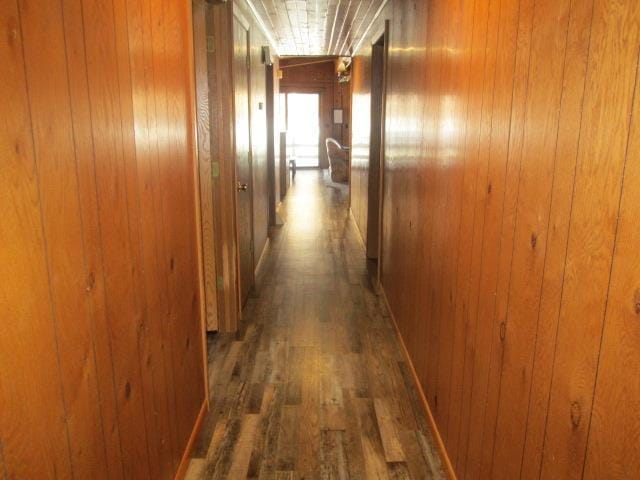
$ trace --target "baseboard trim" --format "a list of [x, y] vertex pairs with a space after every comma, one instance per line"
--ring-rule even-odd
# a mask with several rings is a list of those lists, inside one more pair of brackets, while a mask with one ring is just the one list
[[[264, 265], [265, 260], [267, 253], [270, 249], [271, 245], [271, 240], [268, 236], [266, 240], [258, 261], [254, 270], [254, 280], [257, 280], [262, 272]], [[256, 283], [258, 282], [253, 282]]]
[[385, 291], [381, 282], [379, 285], [379, 292], [383, 298], [391, 319], [405, 358], [409, 367], [420, 396], [423, 407], [426, 413], [429, 424], [437, 444], [440, 454], [444, 464], [444, 470], [451, 480], [458, 480], [445, 447], [444, 442], [440, 433], [423, 389], [418, 377], [412, 360], [410, 356], [399, 328], [398, 324], [392, 311]]
[[358, 234], [357, 236], [360, 241], [361, 244], [365, 251], [365, 258], [366, 256], [366, 245], [364, 237], [356, 220], [352, 210], [353, 209], [349, 208], [349, 214], [353, 223], [355, 227], [355, 229]]
[[199, 434], [206, 414], [208, 409], [208, 403], [206, 398], [205, 398], [198, 415], [181, 460], [174, 478], [174, 480], [183, 480], [188, 469], [191, 458], [191, 453], [194, 445]]

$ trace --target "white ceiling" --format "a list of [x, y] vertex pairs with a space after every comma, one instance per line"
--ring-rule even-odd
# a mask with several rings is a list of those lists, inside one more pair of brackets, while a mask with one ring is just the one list
[[379, 10], [386, 0], [246, 0], [253, 8], [254, 12], [276, 44], [279, 56], [322, 55], [350, 55], [366, 32]]

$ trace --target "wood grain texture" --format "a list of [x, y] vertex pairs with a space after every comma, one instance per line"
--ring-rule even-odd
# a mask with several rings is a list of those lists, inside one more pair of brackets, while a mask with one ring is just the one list
[[279, 59], [275, 58], [272, 66], [267, 66], [266, 95], [267, 135], [266, 143], [267, 151], [268, 206], [268, 216], [269, 226], [275, 226], [281, 224], [281, 220], [278, 216], [277, 211], [281, 201], [281, 184], [280, 143], [280, 133], [283, 127], [280, 123], [279, 88], [279, 81], [278, 77], [279, 67]]
[[3, 3], [1, 13], [4, 35], [0, 54], [7, 71], [3, 76], [2, 181], [3, 205], [8, 206], [1, 223], [3, 281], [0, 302], [9, 319], [1, 338], [0, 470], [5, 478], [173, 478], [204, 399], [195, 205], [192, 85], [190, 57], [176, 54], [190, 50], [191, 6], [153, 0], [98, 2], [90, 0], [71, 0], [39, 6], [27, 1]]
[[[93, 463], [106, 468], [103, 437], [94, 433], [102, 431], [89, 305], [83, 291], [87, 277], [83, 256], [76, 253], [83, 251], [82, 226], [75, 161], [69, 87], [66, 65], [61, 5], [49, 5], [44, 11], [20, 4], [26, 79], [30, 102], [32, 137], [39, 183], [39, 199], [49, 275], [53, 276], [49, 287], [57, 341], [59, 364], [65, 405], [74, 405], [73, 409], [67, 408], [66, 420], [71, 450], [70, 454], [74, 475], [90, 475]], [[59, 93], [54, 97], [50, 95], [48, 88]], [[42, 51], [39, 45], [47, 45], [47, 51]], [[76, 193], [64, 196], [64, 191]], [[77, 318], [88, 319], [83, 324]]]
[[[582, 126], [577, 156], [572, 215], [569, 224], [566, 267], [559, 320], [542, 464], [542, 476], [553, 477], [580, 478], [583, 474], [587, 439], [589, 435], [603, 432], [591, 429], [592, 402], [602, 343], [604, 317], [607, 304], [614, 299], [609, 297], [612, 259], [615, 248], [620, 206], [620, 195], [625, 162], [630, 162], [636, 152], [628, 151], [631, 115], [633, 111], [640, 40], [640, 6], [635, 2], [624, 2], [614, 5], [596, 0], [594, 4], [589, 56], [582, 116]], [[625, 370], [620, 370], [617, 382], [624, 382]], [[638, 468], [632, 460], [626, 467], [630, 471]], [[608, 431], [613, 425], [601, 426]], [[612, 87], [611, 78], [617, 79]]]
[[[217, 331], [219, 327], [218, 314], [216, 251], [216, 241], [213, 182], [214, 172], [213, 159], [211, 153], [211, 126], [207, 36], [207, 9], [209, 8], [205, 2], [193, 2], [193, 26], [195, 85], [196, 91], [198, 155], [202, 241], [207, 331]], [[216, 175], [219, 175], [219, 167], [217, 167]]]
[[[222, 260], [228, 264], [223, 271], [225, 297], [238, 296], [235, 316], [225, 311], [229, 319], [223, 330], [232, 332], [237, 326], [237, 316], [245, 303], [249, 292], [253, 285], [255, 272], [268, 242], [270, 184], [269, 179], [267, 114], [274, 118], [275, 110], [267, 111], [267, 69], [262, 58], [262, 47], [268, 43], [244, 1], [210, 7], [213, 11], [214, 23], [207, 27], [214, 40], [216, 56], [209, 65], [210, 85], [212, 75], [216, 76], [211, 96], [210, 107], [221, 111], [212, 124], [212, 129], [219, 129], [219, 136], [215, 139], [219, 148], [221, 209], [230, 209], [222, 215], [221, 223], [226, 224], [220, 232], [220, 243], [226, 244], [220, 253]], [[247, 191], [236, 190], [236, 184], [247, 184]], [[232, 268], [236, 261], [238, 266], [233, 275], [226, 268]], [[232, 135], [233, 143], [227, 146], [226, 139], [228, 134]], [[232, 106], [226, 105], [228, 94], [232, 94]], [[236, 238], [232, 241], [227, 237], [232, 229]], [[229, 259], [230, 254], [236, 257], [233, 261]], [[232, 289], [238, 289], [238, 293], [231, 293]], [[234, 164], [228, 165], [233, 158]]]
[[[251, 91], [250, 105], [251, 113], [251, 138], [253, 197], [253, 226], [254, 236], [253, 240], [254, 258], [254, 271], [257, 267], [267, 245], [269, 221], [269, 192], [267, 136], [269, 132], [267, 128], [267, 69], [262, 59], [262, 47], [269, 44], [261, 31], [254, 22], [250, 28], [249, 51]], [[275, 112], [271, 112], [272, 118]]]
[[[50, 293], [41, 210], [39, 206], [38, 178], [33, 141], [30, 130], [31, 118], [25, 74], [21, 20], [17, 2], [4, 2], [0, 8], [2, 13], [4, 41], [0, 44], [0, 54], [7, 73], [1, 77], [3, 106], [1, 143], [3, 163], [2, 174], [2, 203], [7, 206], [0, 229], [3, 247], [0, 251], [3, 278], [13, 280], [3, 283], [1, 300], [12, 320], [2, 329], [0, 356], [2, 383], [3, 387], [0, 391], [3, 405], [0, 428], [3, 450], [3, 474], [26, 477], [52, 477], [56, 474], [71, 476], [70, 445], [65, 417], [66, 406], [64, 402]], [[37, 383], [32, 381], [43, 370], [31, 360], [34, 356], [52, 367]], [[22, 378], [14, 379], [16, 372], [20, 372]], [[41, 428], [44, 422], [48, 427], [47, 431]], [[10, 391], [4, 385], [13, 385]]]
[[213, 203], [220, 207], [214, 209], [214, 232], [219, 232], [216, 236], [216, 264], [218, 268], [218, 277], [222, 280], [218, 286], [219, 322], [220, 331], [227, 332], [236, 330], [239, 316], [237, 278], [237, 245], [235, 212], [236, 184], [234, 149], [233, 110], [233, 78], [229, 73], [232, 67], [233, 13], [231, 2], [226, 4], [207, 5], [206, 17], [207, 35], [213, 38], [214, 51], [208, 53], [209, 100], [211, 151], [219, 170], [219, 176], [213, 179]]
[[233, 112], [234, 130], [235, 179], [237, 184], [236, 193], [236, 228], [237, 242], [239, 306], [240, 310], [244, 307], [254, 282], [255, 253], [254, 248], [253, 183], [251, 109], [250, 47], [248, 26], [234, 14], [233, 23], [233, 74], [234, 108]]
[[360, 233], [364, 241], [368, 244], [368, 215], [369, 183], [371, 131], [371, 93], [372, 89], [371, 80], [371, 51], [367, 50], [366, 52], [355, 58], [352, 68], [352, 105], [353, 119], [352, 123], [356, 128], [352, 130], [350, 159], [351, 163], [350, 180], [350, 207]]
[[[588, 440], [584, 478], [592, 479], [610, 475], [617, 478], [627, 477], [632, 478], [640, 475], [640, 467], [637, 462], [628, 462], [638, 456], [638, 445], [637, 438], [639, 425], [634, 412], [638, 402], [639, 385], [636, 377], [626, 378], [627, 372], [636, 371], [639, 357], [638, 346], [638, 252], [636, 248], [638, 231], [635, 227], [638, 217], [638, 203], [635, 196], [639, 179], [638, 162], [631, 161], [639, 150], [638, 115], [640, 98], [636, 93], [634, 102], [630, 135], [627, 147], [627, 165], [625, 170], [616, 240], [609, 291], [609, 297], [605, 314], [603, 337], [595, 392], [590, 434]], [[636, 92], [638, 87], [638, 79], [636, 79]]]
[[[637, 473], [636, 424], [632, 412], [637, 383], [633, 376], [637, 354], [634, 323], [637, 305], [631, 228], [637, 213], [633, 205], [635, 169], [630, 162], [638, 147], [635, 137], [640, 16], [637, 2], [514, 0], [452, 2], [436, 0], [426, 2], [390, 1], [377, 21], [390, 20], [389, 71], [387, 82], [381, 269], [382, 284], [457, 475], [466, 478], [629, 478]], [[369, 130], [369, 61], [374, 33], [369, 32], [354, 62], [354, 155], [352, 176], [354, 216], [364, 223], [360, 163], [367, 163], [367, 139], [355, 134]]]

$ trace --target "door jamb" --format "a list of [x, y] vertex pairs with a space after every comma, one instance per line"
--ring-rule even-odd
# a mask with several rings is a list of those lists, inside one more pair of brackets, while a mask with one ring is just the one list
[[[250, 220], [250, 229], [251, 233], [250, 237], [251, 265], [251, 276], [249, 289], [253, 288], [255, 281], [254, 237], [253, 192], [253, 163], [252, 140], [251, 124], [252, 120], [251, 109], [252, 104], [251, 99], [251, 70], [250, 65], [251, 43], [250, 24], [234, 3], [233, 6], [233, 16], [242, 26], [246, 33], [246, 58], [247, 80], [248, 110], [249, 144], [248, 152], [249, 164]], [[235, 191], [234, 200], [235, 236], [236, 236], [236, 289], [238, 294], [236, 296], [237, 302], [236, 306], [238, 317], [238, 322], [242, 320], [242, 315], [243, 303], [241, 285], [241, 275], [240, 250], [238, 220], [237, 183], [236, 146], [236, 133], [234, 128], [233, 156], [234, 162], [234, 175], [233, 190]], [[231, 73], [233, 80], [232, 84], [235, 100], [235, 62], [231, 62]], [[233, 116], [234, 122], [236, 117], [236, 108], [234, 99], [233, 105]], [[234, 26], [232, 22], [232, 35]]]
[[383, 221], [384, 199], [384, 183], [386, 160], [385, 149], [387, 88], [388, 80], [388, 57], [390, 34], [390, 24], [389, 20], [385, 20], [383, 28], [373, 37], [372, 45], [382, 39], [384, 40], [383, 61], [383, 76], [381, 92], [382, 96], [381, 115], [379, 172], [378, 213], [378, 249], [377, 274], [376, 283], [379, 288], [382, 284], [382, 277], [383, 273], [382, 269], [383, 257]]

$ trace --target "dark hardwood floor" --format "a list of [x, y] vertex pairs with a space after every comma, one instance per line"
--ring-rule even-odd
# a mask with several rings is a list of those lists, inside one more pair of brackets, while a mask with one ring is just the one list
[[274, 232], [254, 291], [247, 304], [240, 333], [229, 335], [219, 334], [209, 338], [209, 372], [211, 408], [193, 453], [187, 479], [419, 479], [444, 478], [440, 462], [415, 386], [381, 297], [376, 296], [369, 280], [363, 246], [348, 212], [348, 191], [317, 171], [299, 171], [282, 210], [287, 224]]

